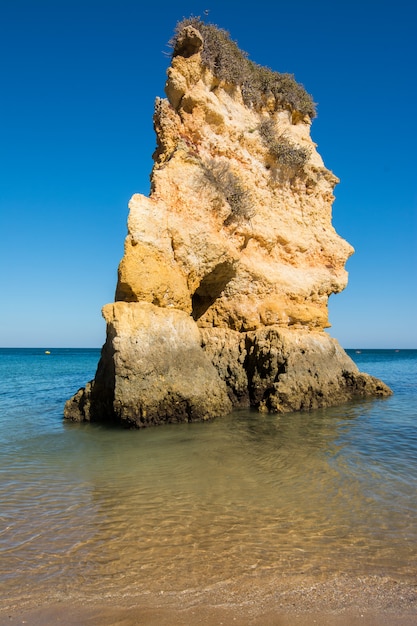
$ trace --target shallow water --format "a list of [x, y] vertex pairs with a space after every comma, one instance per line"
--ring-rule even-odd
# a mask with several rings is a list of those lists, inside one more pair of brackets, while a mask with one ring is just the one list
[[99, 350], [52, 350], [49, 356], [42, 350], [4, 350], [0, 350], [0, 576], [2, 600], [8, 604], [36, 595], [50, 598], [113, 597], [209, 588], [221, 584], [268, 576], [305, 575], [328, 577], [341, 574], [389, 576], [399, 580], [416, 580], [417, 562], [417, 433], [417, 351], [372, 351], [350, 352], [360, 369], [383, 379], [396, 393], [389, 399], [351, 403], [338, 408], [280, 416], [262, 415], [249, 411], [240, 411], [210, 423], [172, 425], [140, 431], [125, 431], [97, 425], [66, 424], [62, 420], [63, 404], [68, 397], [93, 376], [99, 356]]

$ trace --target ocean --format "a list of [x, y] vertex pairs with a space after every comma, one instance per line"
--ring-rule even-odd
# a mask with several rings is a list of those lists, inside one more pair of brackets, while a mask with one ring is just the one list
[[32, 349], [0, 349], [0, 610], [5, 611], [14, 606], [36, 606], [41, 602], [110, 600], [168, 597], [184, 604], [226, 589], [229, 596], [258, 589], [270, 589], [273, 581], [328, 580], [343, 577], [375, 577], [416, 585], [417, 574], [417, 350], [348, 350], [361, 370], [383, 379], [394, 391], [392, 398], [357, 401], [338, 407], [306, 413], [266, 415], [243, 409], [208, 423], [169, 425], [135, 432], [94, 424], [75, 424], [63, 422], [63, 403], [94, 375], [101, 351], [92, 349]]

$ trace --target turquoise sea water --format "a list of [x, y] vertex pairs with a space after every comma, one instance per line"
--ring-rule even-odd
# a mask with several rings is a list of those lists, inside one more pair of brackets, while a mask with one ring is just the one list
[[52, 349], [48, 356], [43, 349], [0, 349], [0, 608], [35, 601], [104, 597], [119, 598], [152, 593], [190, 593], [219, 586], [297, 575], [325, 578], [337, 575], [372, 575], [417, 582], [417, 350], [374, 350], [348, 351], [361, 370], [383, 379], [395, 391], [391, 398], [357, 402], [330, 409], [279, 416], [240, 411], [210, 423], [174, 425], [138, 431], [127, 431], [96, 425], [63, 423], [63, 403], [82, 385], [94, 376], [100, 350]]

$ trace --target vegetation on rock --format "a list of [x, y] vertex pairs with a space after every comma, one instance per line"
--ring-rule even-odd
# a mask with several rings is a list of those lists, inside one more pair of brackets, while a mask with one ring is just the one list
[[282, 165], [298, 169], [304, 165], [308, 158], [310, 153], [308, 149], [301, 146], [296, 146], [288, 140], [284, 134], [277, 134], [274, 123], [272, 119], [265, 119], [260, 125], [258, 130], [271, 156], [277, 160]]
[[173, 49], [173, 57], [182, 54], [180, 35], [187, 26], [191, 26], [199, 32], [203, 39], [203, 45], [201, 49], [201, 60], [213, 73], [217, 78], [240, 87], [245, 104], [257, 108], [261, 108], [271, 96], [275, 99], [275, 110], [288, 109], [299, 112], [303, 116], [307, 115], [312, 119], [316, 116], [315, 105], [311, 96], [302, 85], [297, 82], [292, 74], [280, 73], [250, 61], [247, 54], [231, 39], [227, 31], [212, 24], [206, 23], [196, 16], [184, 19], [177, 23], [173, 37], [170, 42]]
[[214, 159], [208, 159], [202, 164], [204, 176], [208, 182], [228, 203], [231, 210], [231, 214], [227, 221], [229, 222], [235, 218], [240, 218], [249, 219], [253, 213], [253, 207], [249, 192], [244, 186], [239, 176], [233, 172], [228, 162]]

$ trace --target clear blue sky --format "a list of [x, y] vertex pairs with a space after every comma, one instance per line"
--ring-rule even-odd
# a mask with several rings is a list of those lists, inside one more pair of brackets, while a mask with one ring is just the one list
[[166, 0], [150, 3], [127, 0], [0, 0], [0, 115], [0, 347], [100, 347], [105, 340], [105, 326], [100, 313], [102, 305], [113, 300], [126, 229], [128, 199], [134, 192], [148, 194], [155, 138], [152, 123], [154, 99], [163, 94], [170, 49], [167, 44], [178, 20], [191, 15], [201, 16], [209, 9], [208, 21], [226, 29], [253, 61], [278, 71], [293, 73], [318, 102], [318, 117], [313, 121], [312, 136], [327, 167], [340, 177], [333, 209], [333, 222], [337, 231], [355, 247], [357, 253], [348, 261], [349, 281], [346, 291], [330, 299], [331, 333], [345, 347], [417, 348], [417, 162], [416, 3], [411, 0], [332, 0], [267, 1], [243, 4], [240, 0], [174, 1]]

